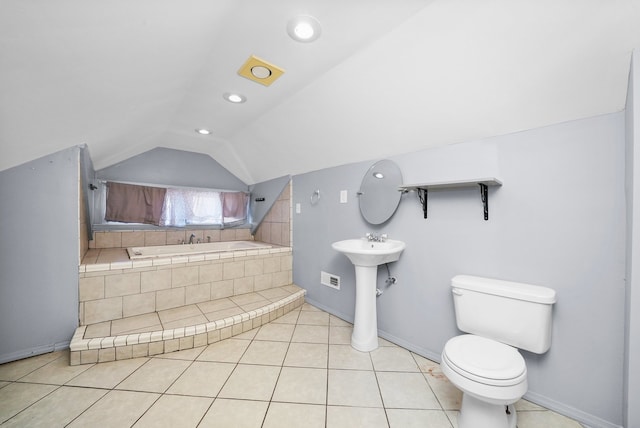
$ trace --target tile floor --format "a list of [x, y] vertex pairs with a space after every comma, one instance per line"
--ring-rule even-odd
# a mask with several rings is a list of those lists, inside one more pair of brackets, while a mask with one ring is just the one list
[[[307, 304], [270, 323], [229, 339], [208, 346], [152, 357], [69, 367], [69, 351], [55, 352], [0, 365], [0, 422], [1, 426], [36, 427], [231, 427], [350, 427], [402, 427], [455, 427], [461, 395], [443, 376], [437, 364], [384, 340], [379, 349], [369, 353], [356, 352], [349, 346], [352, 325]], [[519, 428], [548, 427], [582, 427], [576, 422], [521, 399], [518, 404]]]

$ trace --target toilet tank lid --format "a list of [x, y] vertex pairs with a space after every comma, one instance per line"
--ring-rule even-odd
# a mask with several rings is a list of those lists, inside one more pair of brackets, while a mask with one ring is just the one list
[[451, 279], [451, 286], [454, 288], [465, 289], [478, 292], [544, 304], [554, 304], [556, 301], [556, 291], [547, 287], [535, 285], [495, 279], [466, 275], [457, 275]]

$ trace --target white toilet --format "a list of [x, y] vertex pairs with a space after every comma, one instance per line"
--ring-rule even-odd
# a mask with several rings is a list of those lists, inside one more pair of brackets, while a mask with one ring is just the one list
[[453, 337], [446, 344], [442, 353], [441, 370], [452, 383], [464, 393], [458, 421], [458, 428], [516, 428], [516, 412], [513, 405], [527, 392], [527, 372], [525, 361], [516, 348], [522, 349], [539, 354], [545, 353], [551, 345], [552, 307], [556, 300], [556, 291], [546, 287], [464, 275], [457, 275], [451, 281], [457, 325], [459, 329], [469, 334]]

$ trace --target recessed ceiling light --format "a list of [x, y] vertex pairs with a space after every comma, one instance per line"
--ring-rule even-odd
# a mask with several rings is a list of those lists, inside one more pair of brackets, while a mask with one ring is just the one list
[[232, 103], [243, 103], [246, 101], [246, 97], [240, 94], [234, 93], [224, 93], [223, 96], [224, 99]]
[[201, 135], [210, 135], [211, 133], [211, 131], [207, 129], [202, 128], [198, 128], [194, 130]]
[[321, 31], [321, 27], [319, 21], [314, 17], [307, 15], [300, 15], [290, 20], [287, 25], [287, 32], [291, 38], [297, 41], [306, 43], [314, 41], [320, 37]]

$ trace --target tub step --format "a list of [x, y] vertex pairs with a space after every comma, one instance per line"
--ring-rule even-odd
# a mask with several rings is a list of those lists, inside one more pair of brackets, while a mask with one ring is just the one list
[[234, 336], [238, 335], [274, 320], [282, 316], [303, 304], [306, 290], [292, 284], [280, 288], [288, 293], [288, 295], [263, 306], [248, 310], [243, 313], [204, 323], [168, 329], [139, 333], [125, 334], [113, 336], [84, 338], [89, 326], [81, 326], [76, 329], [70, 344], [70, 365], [89, 364], [149, 356], [173, 352], [207, 345]]

